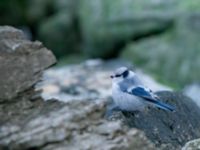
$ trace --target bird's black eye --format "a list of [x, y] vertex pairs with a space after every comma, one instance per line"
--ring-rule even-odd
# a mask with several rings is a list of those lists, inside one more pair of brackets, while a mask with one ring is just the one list
[[125, 78], [128, 76], [129, 72], [127, 69], [126, 71], [122, 73], [124, 79]]

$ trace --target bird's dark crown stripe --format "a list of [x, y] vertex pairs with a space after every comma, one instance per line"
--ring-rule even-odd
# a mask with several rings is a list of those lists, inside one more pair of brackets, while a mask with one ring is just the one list
[[129, 72], [128, 70], [127, 70], [122, 73], [122, 74], [124, 78], [128, 76]]
[[122, 75], [120, 74], [116, 74], [115, 77], [120, 77]]
[[130, 71], [126, 70], [124, 72], [120, 74], [116, 74], [115, 77], [118, 77], [123, 76], [124, 78], [128, 76], [129, 72]]

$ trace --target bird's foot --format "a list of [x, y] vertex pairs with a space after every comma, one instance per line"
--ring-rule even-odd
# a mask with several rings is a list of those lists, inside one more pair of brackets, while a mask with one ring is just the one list
[[136, 110], [132, 111], [122, 111], [122, 114], [128, 117], [133, 116], [137, 118], [139, 117], [139, 115], [140, 111]]
[[118, 112], [122, 110], [118, 107], [114, 105], [112, 105], [108, 107], [107, 108], [105, 115], [105, 118], [110, 119], [108, 118], [112, 117], [114, 112]]

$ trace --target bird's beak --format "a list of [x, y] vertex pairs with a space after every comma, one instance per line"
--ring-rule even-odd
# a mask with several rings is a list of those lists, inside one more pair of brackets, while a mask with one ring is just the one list
[[111, 74], [110, 78], [114, 78], [113, 74], [112, 76]]

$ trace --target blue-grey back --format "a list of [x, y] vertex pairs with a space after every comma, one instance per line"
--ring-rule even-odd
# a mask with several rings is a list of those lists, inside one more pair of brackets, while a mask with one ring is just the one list
[[142, 83], [137, 76], [134, 76], [134, 78], [129, 78], [125, 79], [121, 82], [119, 84], [120, 89], [123, 91], [127, 91], [127, 89], [131, 87], [136, 86], [142, 85]]

